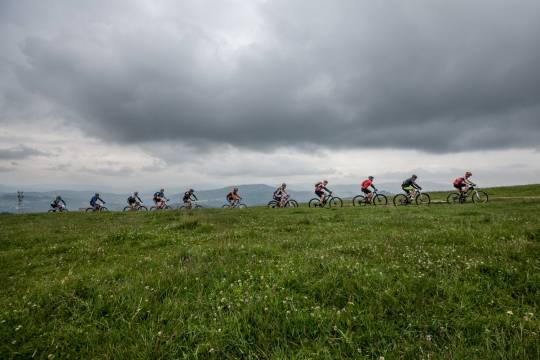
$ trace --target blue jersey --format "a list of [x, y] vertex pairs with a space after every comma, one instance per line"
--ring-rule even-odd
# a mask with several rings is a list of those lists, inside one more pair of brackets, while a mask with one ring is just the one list
[[93, 196], [90, 201], [90, 205], [95, 206], [97, 202], [98, 198], [99, 200], [101, 199], [97, 196]]

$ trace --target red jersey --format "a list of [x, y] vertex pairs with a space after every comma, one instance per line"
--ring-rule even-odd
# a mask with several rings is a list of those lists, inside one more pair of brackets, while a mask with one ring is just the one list
[[368, 179], [364, 180], [361, 184], [361, 188], [366, 189], [370, 187], [371, 185], [372, 187], [373, 180]]
[[465, 178], [461, 177], [456, 178], [453, 182], [453, 184], [456, 186], [458, 186], [464, 183], [465, 182]]

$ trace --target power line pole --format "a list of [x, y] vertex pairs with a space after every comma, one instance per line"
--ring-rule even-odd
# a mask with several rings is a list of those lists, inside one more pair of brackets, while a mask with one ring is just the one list
[[21, 213], [23, 209], [24, 192], [22, 191], [17, 191], [18, 206], [17, 207], [18, 212]]

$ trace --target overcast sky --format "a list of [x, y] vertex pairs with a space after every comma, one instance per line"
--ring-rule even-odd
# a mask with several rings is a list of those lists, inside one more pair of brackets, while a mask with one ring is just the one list
[[288, 0], [55, 1], [1, 0], [0, 11], [0, 185], [51, 184], [86, 184], [146, 189], [163, 186], [209, 187], [248, 183], [276, 183], [284, 181], [307, 187], [325, 177], [332, 183], [356, 183], [369, 174], [381, 182], [399, 181], [414, 171], [425, 181], [447, 182], [469, 169], [481, 185], [540, 182], [540, 2], [536, 0], [455, 0], [392, 1]]

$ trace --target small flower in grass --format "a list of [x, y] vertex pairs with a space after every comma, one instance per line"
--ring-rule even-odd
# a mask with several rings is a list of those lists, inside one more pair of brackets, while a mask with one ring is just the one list
[[214, 348], [210, 348], [209, 351], [209, 353], [211, 353], [215, 351]]
[[428, 334], [427, 336], [426, 334], [426, 339], [427, 341], [431, 341], [432, 340], [432, 336]]
[[384, 356], [381, 356], [377, 359], [380, 360], [385, 360]]
[[162, 334], [162, 331], [160, 331], [156, 334], [159, 336], [163, 335]]
[[513, 315], [513, 311], [509, 310], [508, 311], [507, 309], [506, 314], [511, 315]]
[[18, 325], [15, 329], [15, 331], [19, 331], [22, 327], [22, 325]]

